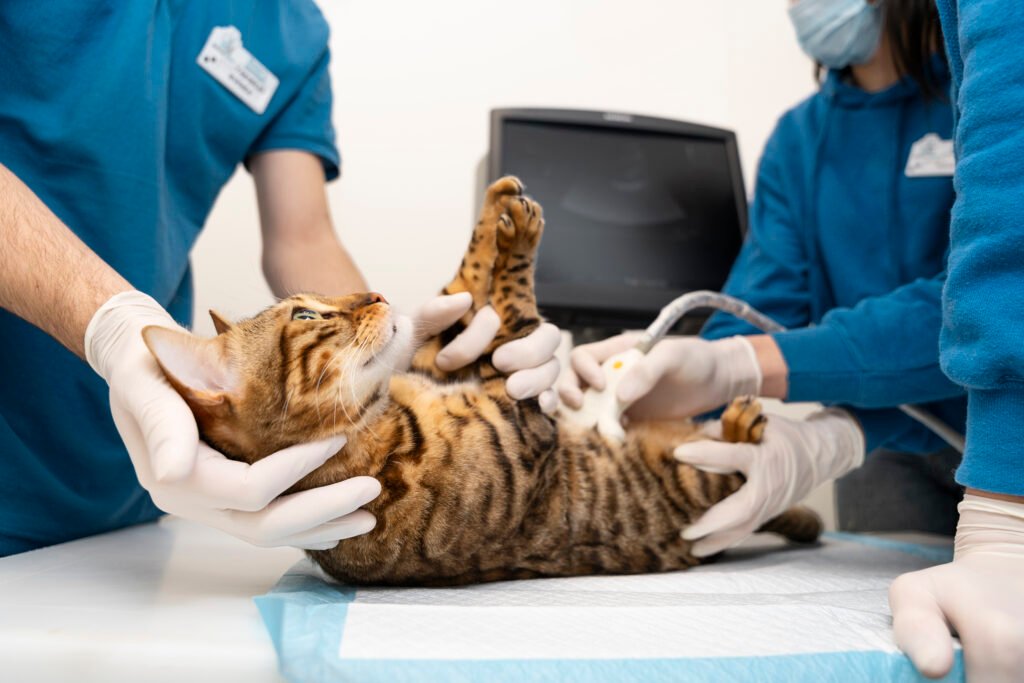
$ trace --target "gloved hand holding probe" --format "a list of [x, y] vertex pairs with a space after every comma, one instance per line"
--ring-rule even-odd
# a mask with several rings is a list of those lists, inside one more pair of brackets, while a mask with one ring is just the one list
[[[844, 410], [825, 409], [800, 422], [774, 415], [769, 421], [761, 444], [744, 444], [697, 442], [680, 446], [674, 453], [679, 461], [716, 472], [741, 472], [747, 479], [741, 489], [707, 511], [698, 522], [683, 532], [685, 538], [696, 542], [692, 551], [699, 556], [712, 555], [740, 542], [766, 522], [804, 498], [815, 487], [845, 474], [863, 463], [866, 439], [856, 421]], [[763, 394], [766, 373], [761, 369], [767, 365], [774, 392], [783, 391], [777, 379], [785, 376], [785, 367], [771, 338], [734, 336], [712, 342], [694, 337], [662, 339], [625, 372], [615, 389], [618, 402], [628, 407], [625, 415], [639, 419], [670, 419], [692, 417], [714, 409], [739, 396]], [[602, 391], [607, 380], [601, 365], [608, 358], [636, 346], [641, 335], [627, 334], [574, 349], [571, 370], [558, 388], [567, 406], [576, 407], [582, 404], [581, 383]], [[714, 432], [717, 422], [704, 427]]]
[[[627, 371], [617, 386], [616, 394], [620, 404], [630, 404], [626, 415], [640, 419], [666, 419], [696, 416], [719, 407], [738, 396], [761, 394], [762, 372], [753, 348], [746, 337], [736, 336], [716, 341], [708, 341], [694, 337], [663, 339]], [[610, 357], [635, 346], [640, 335], [628, 333], [598, 342], [577, 347], [571, 354], [571, 371], [567, 372], [559, 386], [560, 397], [570, 408], [579, 408], [583, 402], [582, 390], [586, 385], [598, 391], [604, 391], [606, 380], [600, 365]]]

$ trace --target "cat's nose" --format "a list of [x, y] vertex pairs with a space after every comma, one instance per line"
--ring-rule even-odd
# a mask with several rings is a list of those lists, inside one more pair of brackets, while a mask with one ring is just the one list
[[368, 292], [349, 295], [338, 300], [336, 304], [340, 310], [349, 315], [357, 313], [369, 308], [376, 304], [386, 304], [388, 303], [384, 296], [376, 292]]

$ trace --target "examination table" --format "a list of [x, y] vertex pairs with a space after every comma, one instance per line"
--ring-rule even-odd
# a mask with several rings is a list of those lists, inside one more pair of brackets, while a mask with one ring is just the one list
[[[0, 560], [0, 680], [27, 683], [36, 681], [259, 682], [282, 680], [278, 662], [292, 681], [511, 680], [717, 680], [920, 680], [906, 659], [892, 648], [884, 597], [889, 573], [926, 566], [949, 557], [949, 543], [923, 538], [855, 538], [831, 534], [819, 548], [764, 549], [775, 540], [757, 539], [731, 553], [728, 560], [686, 572], [635, 577], [589, 577], [495, 584], [434, 592], [420, 589], [349, 590], [323, 581], [295, 549], [257, 549], [227, 536], [180, 519], [168, 519]], [[963, 680], [962, 657], [956, 668], [948, 680]]]

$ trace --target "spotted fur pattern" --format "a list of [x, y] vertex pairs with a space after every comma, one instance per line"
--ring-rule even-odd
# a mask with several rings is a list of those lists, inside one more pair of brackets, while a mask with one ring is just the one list
[[[500, 344], [527, 335], [541, 323], [533, 292], [533, 260], [543, 229], [542, 208], [525, 196], [517, 178], [502, 178], [488, 189], [481, 216], [456, 277], [443, 291], [471, 293], [474, 311], [491, 304], [502, 319], [498, 337], [478, 362], [453, 373], [442, 373], [433, 362], [438, 351], [467, 325], [472, 312], [451, 329], [421, 345], [408, 372], [392, 371], [405, 361], [413, 333], [378, 294], [330, 298], [306, 295], [289, 298], [252, 319], [232, 325], [220, 318], [215, 340], [177, 340], [188, 358], [199, 357], [225, 372], [205, 387], [180, 380], [181, 349], [147, 336], [147, 340], [171, 381], [193, 408], [205, 439], [230, 456], [251, 463], [287, 445], [344, 432], [350, 437], [345, 448], [293, 488], [297, 491], [365, 474], [379, 479], [383, 494], [365, 507], [377, 517], [377, 527], [366, 535], [345, 540], [332, 550], [309, 552], [313, 559], [334, 578], [357, 584], [446, 585], [533, 577], [669, 571], [698, 564], [679, 532], [743, 483], [741, 475], [710, 474], [673, 460], [672, 451], [682, 441], [705, 438], [691, 422], [633, 424], [621, 445], [542, 412], [536, 400], [512, 401], [504, 391], [504, 377], [491, 365], [490, 352]], [[758, 441], [765, 422], [756, 400], [736, 401], [724, 414], [723, 438], [732, 441]], [[821, 533], [821, 519], [806, 509], [794, 508], [764, 527], [800, 542], [811, 542]]]

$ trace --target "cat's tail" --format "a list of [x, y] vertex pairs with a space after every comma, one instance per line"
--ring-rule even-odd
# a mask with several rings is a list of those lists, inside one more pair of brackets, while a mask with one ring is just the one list
[[802, 543], [813, 543], [817, 541], [824, 529], [823, 521], [817, 513], [805, 506], [795, 506], [765, 523], [759, 530], [778, 534], [793, 542]]

